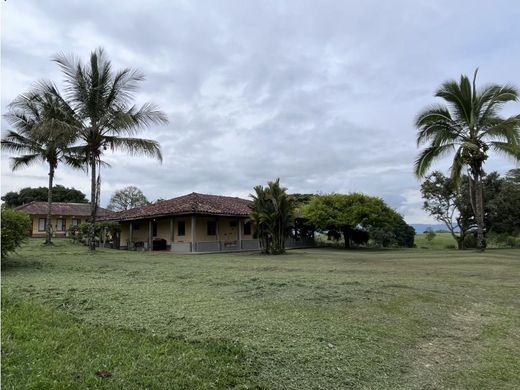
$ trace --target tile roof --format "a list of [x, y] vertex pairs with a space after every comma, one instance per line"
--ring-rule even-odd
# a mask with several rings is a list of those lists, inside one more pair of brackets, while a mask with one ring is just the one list
[[145, 218], [175, 215], [198, 214], [229, 216], [248, 216], [250, 213], [250, 207], [252, 201], [235, 197], [191, 193], [186, 195], [145, 206], [115, 213], [111, 213], [106, 219], [115, 220], [135, 220]]
[[[59, 216], [90, 216], [90, 203], [77, 203], [57, 202], [53, 202], [51, 208], [51, 214]], [[48, 210], [48, 203], [45, 201], [33, 201], [26, 204], [16, 207], [16, 210], [20, 210], [32, 215], [46, 215]], [[110, 211], [99, 206], [97, 216], [104, 216], [111, 212]]]

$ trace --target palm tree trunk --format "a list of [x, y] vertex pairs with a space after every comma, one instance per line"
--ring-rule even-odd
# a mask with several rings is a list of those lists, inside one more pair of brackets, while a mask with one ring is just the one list
[[486, 244], [485, 245], [484, 229], [484, 210], [483, 191], [482, 180], [481, 167], [477, 166], [473, 166], [471, 169], [472, 173], [469, 177], [470, 189], [470, 201], [475, 218], [477, 226], [477, 249], [484, 251]]
[[475, 214], [477, 221], [477, 248], [483, 251], [486, 246], [484, 234], [484, 204], [483, 195], [482, 176], [478, 175], [475, 188], [475, 205], [476, 207]]
[[96, 162], [95, 157], [91, 157], [90, 165], [91, 167], [91, 202], [90, 206], [91, 212], [90, 220], [89, 237], [89, 249], [93, 251], [95, 250], [95, 232], [96, 220], [97, 198], [97, 192], [96, 169]]
[[48, 245], [52, 244], [52, 229], [51, 218], [52, 212], [51, 214], [52, 200], [53, 181], [54, 177], [54, 167], [51, 163], [50, 166], [49, 172], [48, 193], [48, 205], [47, 216], [46, 223], [47, 221], [46, 232], [46, 239], [45, 244], [49, 244]]

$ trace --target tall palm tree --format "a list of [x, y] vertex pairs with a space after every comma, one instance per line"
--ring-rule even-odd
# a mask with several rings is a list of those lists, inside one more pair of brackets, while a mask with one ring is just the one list
[[418, 129], [417, 145], [427, 145], [415, 161], [415, 172], [418, 177], [424, 177], [433, 162], [448, 154], [454, 153], [451, 169], [451, 179], [458, 184], [461, 178], [463, 169], [466, 169], [470, 180], [470, 200], [477, 224], [478, 245], [481, 250], [485, 248], [484, 227], [484, 205], [482, 179], [485, 175], [484, 164], [491, 149], [520, 162], [520, 115], [504, 118], [498, 115], [500, 108], [506, 103], [519, 101], [519, 91], [511, 85], [490, 85], [477, 89], [476, 85], [477, 69], [471, 82], [467, 76], [462, 75], [459, 82], [452, 80], [444, 82], [434, 96], [444, 99], [447, 105], [434, 105], [427, 108], [417, 116], [416, 125]]
[[51, 82], [41, 82], [34, 90], [19, 96], [8, 106], [8, 113], [4, 115], [6, 119], [15, 129], [9, 130], [1, 142], [1, 148], [22, 155], [12, 158], [12, 169], [16, 170], [41, 161], [48, 164], [49, 168], [48, 179], [48, 201], [46, 235], [46, 244], [52, 244], [52, 234], [51, 215], [53, 183], [56, 169], [61, 162], [77, 168], [81, 167], [80, 162], [72, 155], [70, 150], [75, 138], [75, 125], [74, 113], [57, 97], [58, 93], [56, 88]]
[[160, 146], [157, 141], [135, 137], [139, 131], [154, 124], [168, 123], [166, 115], [150, 102], [138, 107], [133, 103], [134, 93], [144, 77], [138, 70], [127, 68], [113, 72], [111, 61], [107, 59], [103, 49], [99, 48], [92, 52], [88, 64], [72, 56], [58, 55], [53, 59], [61, 68], [66, 86], [64, 97], [66, 102], [76, 114], [80, 124], [77, 130], [78, 144], [74, 149], [78, 156], [82, 156], [91, 174], [91, 208], [89, 240], [89, 248], [95, 250], [95, 229], [97, 208], [99, 203], [101, 158], [106, 149], [124, 151], [134, 155], [143, 155], [157, 158], [162, 161]]

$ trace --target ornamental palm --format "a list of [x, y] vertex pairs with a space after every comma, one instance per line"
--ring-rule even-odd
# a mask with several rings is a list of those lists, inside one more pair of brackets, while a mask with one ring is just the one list
[[63, 72], [66, 86], [64, 98], [76, 115], [80, 122], [77, 132], [79, 145], [74, 148], [74, 152], [82, 158], [90, 170], [91, 178], [91, 213], [89, 239], [90, 250], [95, 250], [95, 227], [100, 188], [100, 176], [98, 172], [103, 154], [107, 149], [124, 151], [134, 155], [143, 155], [157, 158], [162, 161], [160, 146], [157, 141], [134, 137], [139, 131], [154, 124], [167, 123], [167, 116], [151, 103], [145, 103], [140, 108], [133, 104], [133, 94], [144, 77], [139, 71], [129, 68], [113, 72], [111, 62], [105, 56], [103, 49], [98, 49], [90, 54], [90, 60], [86, 65], [74, 57], [59, 55], [54, 58]]
[[451, 179], [458, 184], [462, 175], [462, 170], [466, 168], [470, 182], [470, 198], [478, 229], [478, 244], [480, 249], [485, 248], [484, 231], [484, 205], [482, 181], [485, 174], [483, 167], [490, 149], [520, 161], [520, 115], [503, 118], [498, 115], [499, 109], [506, 103], [519, 101], [519, 91], [511, 85], [489, 85], [477, 90], [476, 83], [477, 69], [471, 82], [467, 76], [462, 75], [458, 83], [454, 80], [447, 81], [438, 89], [435, 95], [445, 100], [448, 105], [434, 105], [427, 108], [417, 116], [416, 123], [418, 130], [417, 145], [427, 145], [415, 161], [415, 174], [423, 178], [434, 161], [450, 153], [454, 153], [451, 169]]
[[269, 182], [267, 187], [258, 186], [254, 187], [255, 195], [250, 195], [253, 199], [253, 203], [251, 207], [251, 219], [256, 223], [259, 235], [262, 245], [263, 252], [271, 254], [281, 254], [285, 252], [285, 242], [287, 238], [290, 225], [293, 220], [294, 208], [294, 199], [286, 193], [287, 189], [280, 186], [279, 179], [273, 182]]
[[12, 169], [16, 170], [41, 161], [49, 165], [47, 222], [46, 231], [46, 244], [51, 244], [52, 236], [52, 226], [50, 222], [52, 202], [52, 191], [55, 172], [60, 162], [79, 168], [81, 163], [71, 155], [70, 149], [75, 137], [74, 130], [76, 125], [73, 114], [67, 105], [63, 104], [54, 85], [48, 82], [41, 82], [38, 87], [28, 93], [18, 96], [8, 107], [8, 112], [4, 117], [16, 130], [9, 130], [1, 142], [2, 148], [22, 155], [12, 158]]

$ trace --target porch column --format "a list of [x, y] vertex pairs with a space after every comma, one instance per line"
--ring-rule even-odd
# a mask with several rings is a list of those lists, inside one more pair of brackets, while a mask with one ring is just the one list
[[174, 219], [172, 218], [170, 218], [170, 242], [172, 246], [174, 239]]
[[192, 215], [191, 220], [191, 238], [192, 244], [191, 248], [192, 252], [196, 252], [196, 219], [195, 215]]
[[216, 239], [218, 243], [218, 247], [220, 252], [222, 249], [221, 240], [220, 242], [219, 225], [219, 219], [220, 218], [216, 217]]
[[241, 249], [242, 249], [242, 235], [243, 223], [242, 219], [239, 218], [238, 221], [238, 248]]
[[149, 220], [148, 229], [148, 241], [149, 251], [151, 251], [153, 250], [152, 245], [153, 241], [152, 234], [153, 227], [152, 229], [152, 220]]
[[133, 223], [131, 220], [129, 223], [129, 240], [127, 248], [129, 251], [129, 249], [133, 249]]

